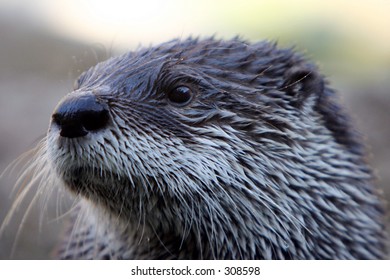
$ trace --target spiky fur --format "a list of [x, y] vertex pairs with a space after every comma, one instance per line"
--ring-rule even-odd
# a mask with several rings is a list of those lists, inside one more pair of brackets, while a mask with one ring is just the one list
[[[71, 228], [60, 253], [61, 258], [204, 259], [373, 259], [386, 257], [382, 205], [365, 160], [361, 142], [341, 108], [337, 105], [334, 94], [316, 68], [291, 49], [278, 49], [275, 44], [264, 42], [250, 44], [238, 39], [223, 41], [212, 39], [177, 40], [123, 55], [98, 64], [80, 77], [72, 96], [93, 93], [102, 103], [109, 104], [110, 124], [104, 129], [82, 137], [69, 139], [58, 136], [59, 128], [52, 124], [40, 150], [40, 165], [44, 161], [48, 176], [55, 176], [81, 200]], [[177, 85], [187, 85], [195, 94], [192, 101], [184, 107], [175, 106], [167, 100], [166, 93]]]

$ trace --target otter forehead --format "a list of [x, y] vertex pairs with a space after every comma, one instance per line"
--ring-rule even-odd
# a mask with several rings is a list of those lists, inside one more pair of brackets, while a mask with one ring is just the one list
[[[269, 89], [276, 89], [283, 85], [286, 70], [304, 60], [289, 50], [283, 50], [276, 48], [275, 44], [264, 42], [252, 44], [237, 40], [225, 41], [188, 39], [183, 41], [176, 40], [153, 47], [131, 52], [98, 64], [83, 74], [78, 80], [76, 88], [87, 89], [94, 89], [105, 85], [111, 87], [111, 94], [126, 94], [127, 98], [137, 99], [158, 98], [159, 92], [175, 84], [182, 82], [210, 88], [219, 91], [238, 91], [242, 94], [260, 90]], [[199, 98], [216, 98], [217, 96], [208, 95], [211, 91], [203, 91]]]

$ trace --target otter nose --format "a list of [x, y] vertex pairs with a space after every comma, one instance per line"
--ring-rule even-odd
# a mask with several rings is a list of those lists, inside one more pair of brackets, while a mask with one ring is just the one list
[[60, 136], [70, 138], [82, 137], [88, 134], [88, 132], [96, 131], [103, 128], [107, 125], [109, 118], [108, 104], [100, 103], [93, 94], [89, 93], [81, 94], [71, 94], [65, 97], [56, 107], [52, 116], [52, 123], [57, 125], [60, 129]]

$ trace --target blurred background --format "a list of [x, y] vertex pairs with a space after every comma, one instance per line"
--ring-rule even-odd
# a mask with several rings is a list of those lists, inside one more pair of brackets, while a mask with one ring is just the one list
[[[134, 49], [140, 45], [156, 44], [176, 37], [183, 38], [191, 35], [204, 37], [214, 35], [218, 38], [230, 38], [238, 35], [251, 41], [266, 39], [278, 41], [281, 46], [293, 46], [319, 65], [321, 71], [327, 75], [333, 87], [339, 91], [342, 102], [352, 114], [357, 125], [365, 136], [370, 149], [370, 161], [377, 173], [379, 187], [384, 191], [386, 201], [390, 201], [390, 149], [390, 0], [338, 0], [316, 1], [301, 0], [293, 1], [272, 0], [268, 1], [256, 0], [245, 1], [207, 0], [186, 1], [182, 0], [144, 0], [140, 1], [100, 0], [0, 0], [0, 172], [16, 157], [36, 144], [37, 140], [45, 134], [52, 110], [63, 95], [71, 91], [74, 79], [84, 70], [108, 57]], [[66, 199], [55, 196], [43, 212], [42, 202], [38, 202], [23, 220], [24, 214], [29, 204], [29, 197], [0, 237], [0, 259], [48, 259], [60, 235], [62, 225], [66, 219], [60, 218], [59, 209]], [[11, 189], [16, 180], [5, 175], [0, 181], [0, 225], [12, 203]]]

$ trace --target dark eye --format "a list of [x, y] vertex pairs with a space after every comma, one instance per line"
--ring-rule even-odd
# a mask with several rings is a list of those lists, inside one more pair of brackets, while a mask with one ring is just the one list
[[189, 87], [185, 86], [179, 86], [175, 88], [168, 92], [167, 96], [170, 102], [176, 105], [178, 105], [183, 106], [188, 104], [191, 100], [193, 96], [193, 92]]

